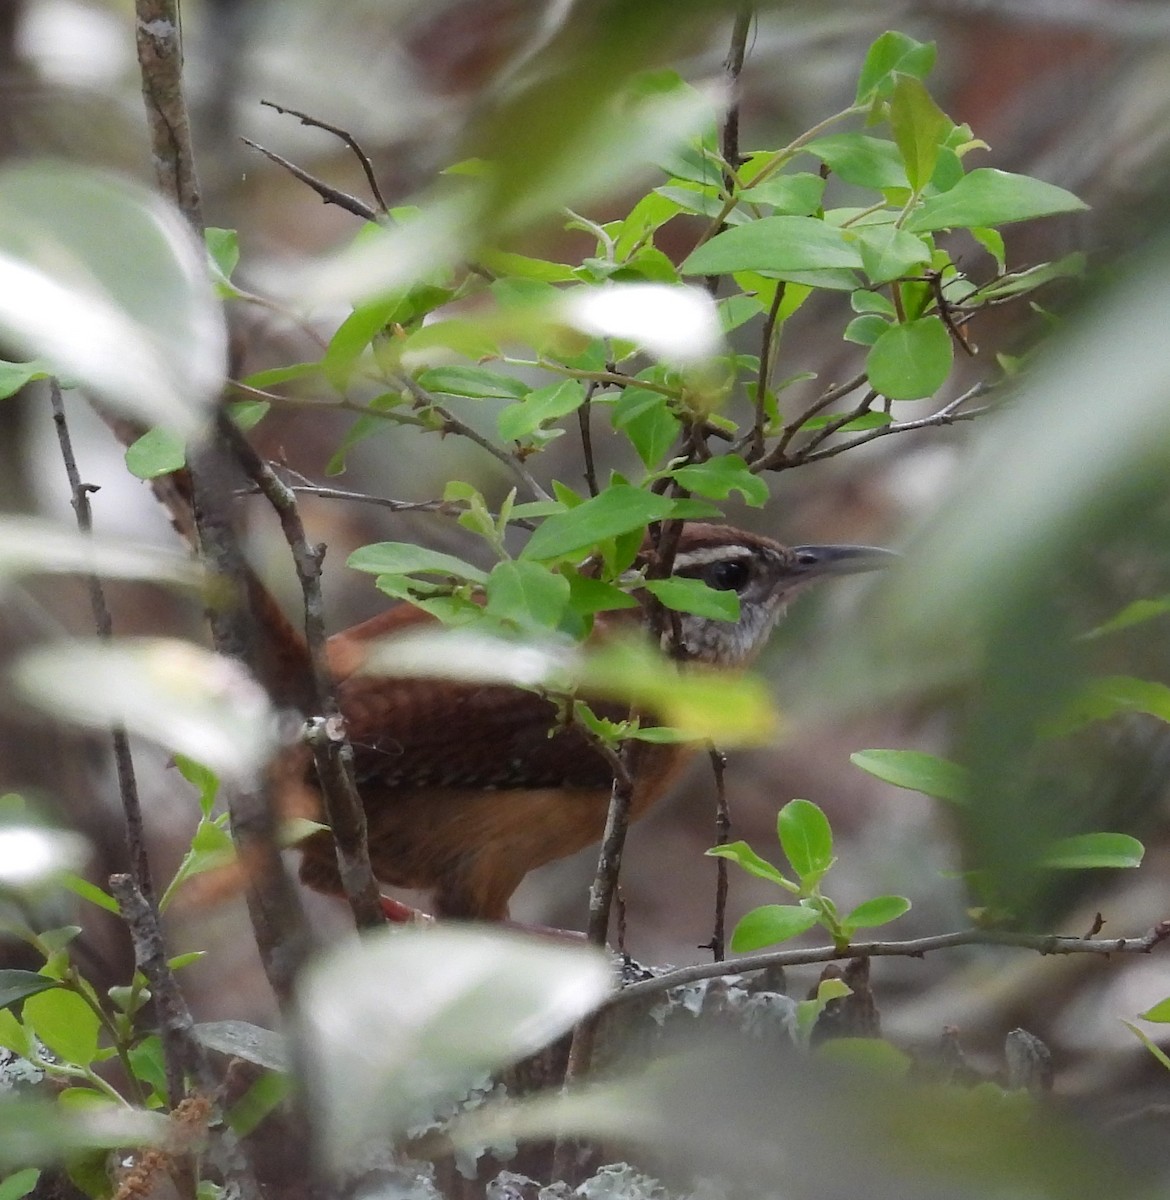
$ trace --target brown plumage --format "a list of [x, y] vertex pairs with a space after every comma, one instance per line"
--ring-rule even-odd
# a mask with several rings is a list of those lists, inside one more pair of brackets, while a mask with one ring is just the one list
[[[437, 915], [489, 919], [506, 918], [509, 898], [528, 871], [581, 849], [600, 838], [614, 778], [608, 764], [577, 729], [557, 726], [557, 707], [537, 695], [517, 688], [365, 675], [360, 671], [369, 643], [432, 620], [419, 610], [400, 605], [329, 640], [329, 656], [340, 705], [354, 750], [357, 782], [368, 820], [371, 861], [377, 878], [392, 885], [433, 890]], [[755, 659], [790, 596], [806, 583], [826, 575], [873, 569], [885, 562], [889, 553], [864, 547], [789, 547], [727, 526], [693, 524], [685, 527], [675, 560], [675, 574], [703, 579], [710, 586], [739, 593], [741, 614], [738, 624], [682, 615], [680, 622], [687, 658], [737, 669]], [[687, 745], [647, 745], [639, 756], [631, 815], [636, 820], [672, 785], [694, 750]], [[301, 879], [311, 887], [330, 893], [341, 890], [330, 835], [320, 832], [302, 843]], [[639, 619], [636, 609], [600, 616], [595, 634]], [[290, 767], [316, 792], [307, 752], [298, 750]], [[626, 714], [610, 705], [594, 704], [604, 715], [620, 718]]]

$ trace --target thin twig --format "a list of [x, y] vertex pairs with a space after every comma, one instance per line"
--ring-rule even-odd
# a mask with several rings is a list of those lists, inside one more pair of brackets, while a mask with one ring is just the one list
[[377, 210], [355, 196], [334, 187], [319, 179], [290, 161], [246, 137], [241, 137], [241, 141], [257, 151], [307, 185], [319, 195], [325, 204], [333, 204], [364, 220], [372, 222], [378, 221], [381, 214]]
[[779, 312], [786, 290], [785, 281], [779, 281], [762, 330], [760, 361], [755, 396], [753, 425], [746, 440], [747, 459], [749, 463], [763, 457], [766, 452], [764, 433], [766, 422], [765, 409], [768, 385], [771, 373], [773, 341]]
[[[716, 857], [716, 868], [717, 872], [713, 932], [711, 942], [698, 948], [712, 950], [713, 962], [721, 962], [725, 959], [726, 943], [726, 908], [728, 892], [728, 864], [726, 858]], [[716, 786], [716, 813], [715, 822], [716, 846], [726, 845], [730, 839], [731, 823], [725, 784], [726, 755], [712, 744], [708, 749]]]
[[833, 403], [866, 384], [867, 376], [865, 372], [861, 372], [841, 385], [831, 388], [804, 410], [785, 425], [778, 442], [768, 453], [751, 464], [751, 470], [757, 474], [767, 470], [778, 470], [787, 465], [786, 451], [793, 439], [807, 422]]
[[305, 638], [311, 666], [315, 719], [308, 722], [307, 741], [312, 749], [322, 795], [336, 849], [342, 886], [359, 928], [379, 927], [385, 920], [370, 864], [365, 813], [354, 779], [352, 747], [347, 739], [328, 664], [323, 599], [320, 584], [324, 547], [309, 545], [294, 495], [225, 414], [220, 416], [220, 435], [230, 447], [246, 473], [276, 511], [294, 563], [303, 598]]
[[200, 192], [191, 142], [190, 125], [182, 88], [182, 47], [178, 0], [136, 0], [136, 43], [155, 170], [160, 190], [176, 204], [194, 230], [202, 236], [203, 224]]
[[348, 131], [294, 109], [283, 107], [273, 102], [261, 99], [259, 104], [270, 108], [283, 115], [291, 115], [297, 118], [303, 126], [319, 128], [335, 136], [346, 143], [358, 160], [382, 216], [388, 212], [388, 206], [382, 194], [370, 159], [358, 142]]
[[901, 941], [857, 943], [845, 947], [827, 946], [750, 955], [723, 963], [701, 964], [672, 971], [653, 979], [631, 984], [611, 999], [610, 1004], [661, 993], [675, 987], [731, 974], [748, 974], [773, 968], [873, 957], [920, 957], [937, 950], [969, 946], [994, 946], [1027, 949], [1045, 955], [1098, 954], [1147, 954], [1170, 937], [1170, 919], [1158, 923], [1140, 937], [1096, 940], [1071, 936], [974, 929]]
[[577, 411], [584, 462], [585, 477], [590, 497], [599, 495], [599, 489], [594, 458], [590, 419], [592, 397], [600, 385], [597, 381], [590, 381], [586, 389], [584, 399]]
[[208, 1144], [208, 1153], [228, 1189], [246, 1200], [260, 1200], [262, 1193], [247, 1157], [224, 1115], [218, 1097], [220, 1082], [211, 1067], [205, 1049], [197, 1038], [191, 1013], [170, 969], [156, 909], [144, 896], [129, 875], [115, 874], [109, 878], [110, 889], [118, 903], [120, 912], [129, 929], [134, 949], [135, 963], [148, 982], [164, 1039], [177, 1046], [181, 1054], [183, 1068], [211, 1106], [210, 1126], [216, 1130]]
[[[742, 95], [741, 76], [745, 60], [747, 43], [754, 14], [753, 6], [745, 5], [736, 15], [728, 54], [724, 62], [724, 71], [730, 94], [730, 102], [724, 119], [721, 140], [722, 156], [731, 172], [737, 171], [743, 160], [740, 150], [739, 129]], [[736, 181], [733, 177], [724, 181], [729, 190], [734, 187]]]

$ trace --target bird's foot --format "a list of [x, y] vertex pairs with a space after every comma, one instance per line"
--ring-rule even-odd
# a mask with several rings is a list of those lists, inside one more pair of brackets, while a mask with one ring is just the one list
[[398, 900], [382, 895], [380, 899], [382, 910], [388, 922], [394, 924], [426, 926], [433, 923], [435, 918]]

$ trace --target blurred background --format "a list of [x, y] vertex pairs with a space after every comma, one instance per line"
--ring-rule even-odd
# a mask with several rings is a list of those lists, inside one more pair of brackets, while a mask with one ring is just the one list
[[[1087, 309], [1066, 347], [1085, 332], [1097, 292], [1147, 261], [1170, 215], [1164, 202], [1170, 146], [1170, 9], [1137, 0], [925, 0], [764, 6], [753, 26], [743, 78], [742, 149], [777, 147], [850, 102], [867, 44], [888, 27], [939, 44], [931, 91], [945, 111], [992, 147], [970, 161], [1033, 175], [1078, 193], [1092, 211], [1007, 229], [1008, 261], [1016, 269], [1082, 248], [1093, 253], [1089, 284], [1040, 295], [1039, 304], [1057, 311]], [[572, 6], [556, 0], [345, 0], [188, 0], [183, 9], [189, 88], [208, 224], [239, 230], [243, 258], [236, 281], [260, 293], [283, 286], [306, 261], [353, 238], [359, 223], [240, 141], [246, 136], [340, 188], [369, 198], [357, 161], [338, 139], [260, 105], [264, 99], [346, 129], [370, 156], [389, 204], [406, 202], [466, 151], [465, 131], [523, 63], [539, 56]], [[981, 668], [957, 685], [902, 690], [899, 699], [877, 703], [865, 688], [810, 722], [794, 699], [787, 734], [776, 746], [731, 756], [726, 782], [735, 836], [775, 860], [775, 812], [796, 795], [826, 809], [840, 840], [832, 896], [846, 906], [876, 893], [900, 892], [915, 906], [888, 934], [903, 938], [964, 927], [969, 897], [958, 878], [967, 834], [936, 801], [882, 784], [849, 765], [850, 752], [876, 746], [957, 755], [1002, 659], [990, 650]], [[975, 950], [875, 965], [875, 990], [888, 1033], [904, 1044], [929, 1044], [950, 1024], [974, 1054], [994, 1052], [1008, 1030], [1022, 1024], [1053, 1047], [1059, 1090], [1078, 1095], [1160, 1082], [1155, 1064], [1119, 1023], [1170, 993], [1165, 956], [1122, 963]], [[0, 6], [0, 159], [62, 157], [152, 180], [134, 49], [133, 8], [124, 0], [5, 0]], [[1060, 876], [1039, 904], [1045, 929], [1081, 935], [1103, 911], [1108, 935], [1139, 934], [1170, 911], [1165, 726], [1150, 717], [1111, 721], [1037, 767], [1047, 797], [1092, 797], [1093, 828], [1127, 830], [1148, 844], [1141, 871]], [[773, 504], [763, 512], [728, 509], [731, 519], [791, 542], [846, 541], [910, 547], [961, 485], [978, 497], [968, 425], [878, 441], [862, 450], [772, 480]], [[644, 963], [700, 962], [711, 927], [716, 867], [701, 852], [714, 842], [712, 773], [700, 762], [679, 792], [632, 831], [623, 876], [628, 952]], [[117, 795], [105, 742], [9, 717], [0, 728], [0, 786], [25, 792], [92, 840], [95, 879], [122, 866]], [[1154, 487], [1112, 523], [1086, 532], [1080, 554], [1053, 562], [1044, 586], [1070, 630], [1089, 630], [1133, 599], [1170, 592], [1165, 499]], [[174, 950], [211, 951], [187, 976], [199, 1017], [269, 1020], [273, 1010], [240, 902], [193, 893], [173, 919]], [[334, 630], [382, 607], [371, 580], [343, 569], [347, 553], [374, 539], [414, 540], [474, 557], [475, 543], [450, 521], [333, 501], [304, 502], [313, 537], [329, 544], [325, 590]], [[438, 498], [447, 479], [465, 478], [496, 500], [511, 486], [499, 466], [469, 443], [393, 430], [358, 444], [337, 486], [408, 501]], [[0, 497], [6, 510], [72, 517], [46, 398], [34, 387], [6, 406], [0, 450]], [[97, 528], [170, 542], [173, 536], [147, 485], [131, 478], [105, 428], [78, 403], [70, 411], [83, 477], [102, 486], [94, 500]], [[852, 630], [869, 628], [867, 584], [842, 582], [800, 601], [760, 667], [779, 689]], [[237, 304], [231, 313], [235, 376], [313, 357], [345, 313], [315, 313], [311, 329], [282, 311]], [[139, 763], [158, 876], [169, 877], [197, 820], [193, 793], [157, 750], [141, 747]], [[857, 372], [863, 349], [839, 340], [844, 319], [809, 305], [786, 330], [781, 375], [815, 370], [819, 388]], [[59, 580], [14, 593], [0, 614], [5, 653], [56, 630], [89, 630], [84, 591]], [[516, 918], [580, 929], [596, 855], [591, 851], [530, 876], [512, 908]], [[319, 482], [350, 420], [280, 412], [256, 432], [264, 453]], [[996, 372], [996, 354], [1022, 354], [1049, 326], [1048, 312], [1025, 302], [990, 311], [971, 328], [980, 352], [948, 385], [955, 393]], [[119, 584], [109, 589], [117, 631], [202, 634], [200, 612], [160, 589]], [[731, 12], [684, 31], [674, 66], [693, 82], [718, 81], [731, 32]], [[1111, 672], [1170, 678], [1164, 625], [1151, 623], [1108, 642]], [[296, 585], [277, 529], [257, 510], [250, 536], [254, 559], [292, 606]], [[128, 969], [115, 926], [95, 921], [85, 943], [99, 975]], [[568, 261], [590, 245], [552, 221], [531, 233], [529, 251]], [[620, 213], [656, 181], [650, 167], [586, 214], [602, 220]], [[774, 898], [765, 885], [732, 872], [730, 918]], [[582, 468], [571, 447], [551, 449], [537, 468], [578, 486]], [[677, 260], [691, 247], [696, 229], [676, 220], [658, 243]], [[342, 906], [311, 897], [313, 917], [323, 930], [344, 928]], [[1101, 428], [1126, 418], [1122, 387], [1099, 397]], [[793, 977], [794, 994], [813, 983], [813, 973]]]

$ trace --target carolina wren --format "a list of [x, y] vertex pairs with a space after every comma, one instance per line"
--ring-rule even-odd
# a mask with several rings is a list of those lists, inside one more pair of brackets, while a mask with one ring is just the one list
[[[329, 653], [339, 701], [354, 750], [357, 783], [367, 813], [370, 856], [376, 878], [392, 885], [433, 890], [437, 916], [504, 920], [512, 894], [528, 871], [582, 849], [601, 837], [614, 776], [607, 762], [577, 728], [557, 723], [557, 706], [540, 695], [516, 688], [365, 675], [358, 672], [371, 641], [433, 619], [405, 603], [329, 639]], [[683, 528], [672, 572], [739, 595], [740, 620], [727, 622], [679, 613], [683, 658], [728, 668], [743, 668], [756, 658], [790, 598], [805, 585], [823, 577], [872, 570], [888, 563], [891, 552], [863, 546], [786, 546], [730, 526], [692, 523]], [[630, 817], [639, 818], [671, 785], [695, 750], [691, 745], [644, 744], [638, 760]], [[341, 891], [334, 849], [329, 833], [316, 833], [302, 843], [301, 879], [312, 888], [333, 893]], [[602, 636], [636, 612], [599, 614], [592, 636]], [[312, 790], [314, 783], [305, 755], [297, 768]], [[605, 716], [624, 717], [613, 705], [594, 704]]]

